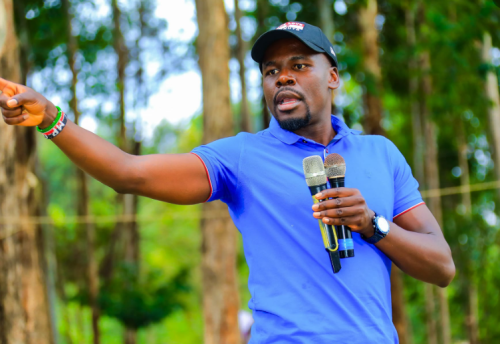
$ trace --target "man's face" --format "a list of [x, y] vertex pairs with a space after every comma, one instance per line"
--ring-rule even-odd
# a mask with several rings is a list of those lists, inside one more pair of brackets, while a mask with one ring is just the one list
[[337, 69], [333, 67], [325, 54], [315, 52], [299, 40], [294, 38], [279, 40], [266, 50], [262, 64], [263, 88], [266, 102], [271, 112], [282, 128], [291, 131], [296, 131], [320, 120], [321, 116], [329, 115], [331, 111], [331, 90], [337, 88], [339, 84]]

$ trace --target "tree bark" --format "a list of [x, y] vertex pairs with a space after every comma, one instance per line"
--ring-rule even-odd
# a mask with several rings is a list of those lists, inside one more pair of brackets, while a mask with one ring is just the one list
[[240, 23], [242, 15], [241, 11], [239, 7], [239, 0], [234, 0], [235, 15], [236, 27], [236, 35], [238, 39], [238, 44], [236, 53], [238, 62], [240, 67], [239, 73], [241, 88], [240, 120], [240, 127], [241, 131], [248, 132], [252, 132], [251, 117], [250, 108], [247, 95], [246, 85], [245, 70], [246, 72], [245, 64], [246, 46], [245, 42], [242, 37], [241, 27], [241, 23]]
[[[0, 343], [54, 343], [44, 271], [44, 264], [42, 231], [35, 225], [27, 222], [19, 225], [0, 224]], [[34, 173], [35, 164], [36, 142], [35, 131], [31, 128], [8, 126], [0, 120], [0, 217], [9, 217], [26, 218], [37, 214], [37, 200], [35, 194], [37, 179]], [[0, 0], [0, 18], [4, 18], [0, 28], [0, 42], [2, 42], [0, 49], [0, 75], [5, 78], [14, 82], [22, 82], [22, 76], [19, 64], [19, 48], [13, 20], [13, 2], [9, 0]]]
[[[464, 278], [464, 283], [467, 289], [468, 301], [466, 320], [465, 324], [466, 326], [470, 344], [479, 344], [479, 321], [477, 280], [472, 269], [465, 269], [470, 271], [467, 274], [467, 278]], [[460, 120], [457, 124], [457, 140], [459, 165], [461, 172], [460, 179], [461, 185], [466, 187], [466, 192], [462, 193], [462, 204], [465, 210], [466, 217], [470, 217], [472, 213], [472, 208], [471, 195], [469, 187], [470, 181], [470, 174], [467, 156], [467, 145], [465, 127], [463, 120]]]
[[[91, 222], [79, 224], [79, 230], [86, 233], [87, 280], [88, 284], [89, 299], [91, 310], [92, 321], [93, 343], [98, 344], [100, 343], [99, 321], [100, 313], [97, 302], [99, 284], [97, 264], [94, 251], [95, 249], [95, 227]], [[75, 124], [79, 125], [80, 113], [78, 109], [78, 100], [76, 88], [78, 81], [78, 71], [75, 64], [76, 54], [78, 50], [78, 43], [72, 33], [72, 24], [73, 16], [69, 0], [63, 0], [62, 5], [66, 14], [67, 26], [66, 25], [68, 41], [67, 48], [68, 62], [72, 75], [71, 91], [72, 97], [70, 104], [71, 109], [74, 115], [74, 120]], [[76, 171], [78, 187], [77, 200], [77, 212], [78, 216], [87, 217], [90, 215], [90, 204], [87, 182], [87, 177], [84, 171], [77, 168]]]
[[409, 95], [411, 106], [413, 145], [413, 165], [412, 167], [413, 173], [420, 185], [424, 185], [424, 164], [422, 164], [424, 156], [424, 146], [423, 127], [420, 110], [420, 106], [418, 98], [419, 83], [418, 70], [418, 60], [416, 50], [415, 14], [414, 9], [408, 6], [405, 11], [407, 39], [408, 46], [410, 53], [408, 64], [409, 70]]
[[[333, 7], [333, 3], [329, 0], [317, 0], [317, 5], [319, 13], [319, 18], [320, 24], [319, 26], [330, 42], [334, 42], [334, 28]], [[335, 99], [336, 90], [331, 90], [332, 97], [331, 112], [332, 114], [336, 114]]]
[[[120, 23], [121, 17], [121, 12], [116, 0], [112, 0], [112, 5], [114, 29], [114, 48], [118, 58], [117, 73], [118, 76], [117, 83], [119, 94], [119, 119], [120, 127], [118, 137], [119, 146], [123, 151], [131, 153], [136, 149], [140, 150], [140, 144], [132, 147], [127, 139], [126, 126], [125, 91], [125, 71], [129, 58], [129, 51], [122, 32]], [[117, 223], [115, 228], [122, 251], [119, 254], [121, 259], [138, 267], [139, 261], [139, 236], [137, 228], [136, 217], [138, 198], [136, 195], [128, 194], [117, 196], [118, 208], [122, 207], [122, 214], [130, 220], [125, 222]], [[124, 334], [124, 340], [125, 344], [135, 344], [137, 341], [137, 330], [133, 328], [126, 328]]]
[[[219, 201], [203, 204], [202, 212], [203, 218], [201, 222], [202, 240], [202, 265], [204, 329], [204, 344], [239, 344], [241, 339], [239, 333], [237, 315], [239, 307], [239, 299], [237, 286], [236, 263], [236, 231], [229, 217], [218, 214], [227, 214], [227, 207]], [[204, 127], [203, 143], [207, 143], [220, 138], [233, 135], [233, 127], [230, 103], [229, 74], [229, 54], [227, 22], [224, 4], [223, 0], [196, 0], [197, 17], [199, 32], [197, 41], [199, 54], [199, 63], [202, 75]]]
[[366, 0], [366, 6], [361, 6], [359, 13], [359, 23], [361, 30], [361, 35], [363, 43], [363, 61], [365, 73], [364, 88], [364, 108], [365, 112], [364, 129], [367, 134], [384, 135], [385, 133], [381, 125], [382, 115], [382, 104], [381, 100], [382, 78], [379, 60], [379, 55], [378, 34], [376, 26], [377, 4], [376, 0]]
[[391, 286], [392, 306], [393, 322], [397, 331], [399, 339], [399, 344], [409, 344], [408, 322], [406, 313], [405, 308], [406, 303], [404, 297], [404, 285], [402, 276], [403, 272], [394, 264], [392, 264], [391, 277]]
[[[490, 144], [492, 149], [494, 164], [495, 175], [497, 180], [500, 180], [500, 99], [498, 83], [498, 79], [496, 74], [493, 69], [488, 68], [485, 85], [486, 96], [489, 102], [488, 111], [491, 132], [490, 137], [491, 135]], [[492, 39], [490, 33], [485, 31], [483, 34], [482, 57], [483, 62], [491, 66], [492, 60], [491, 54], [492, 44]], [[497, 191], [497, 203], [500, 203], [500, 187]]]
[[[432, 94], [432, 78], [430, 74], [431, 70], [430, 57], [429, 51], [425, 51], [421, 54], [422, 86], [424, 100], [421, 107], [422, 117], [424, 123], [425, 151], [425, 171], [426, 185], [428, 189], [440, 189], [438, 158], [437, 133], [437, 128], [431, 117], [431, 111], [429, 103], [429, 99]], [[437, 291], [439, 306], [439, 314], [441, 334], [441, 342], [444, 344], [451, 344], [451, 330], [450, 326], [447, 288], [438, 288]], [[427, 204], [442, 229], [443, 227], [441, 197], [432, 197], [427, 200]]]
[[[257, 0], [256, 17], [258, 25], [257, 30], [255, 36], [258, 37], [263, 34], [266, 30], [266, 19], [269, 15], [269, 0]], [[262, 129], [268, 128], [271, 118], [271, 116], [262, 90], [261, 106], [262, 108], [262, 113], [261, 117], [262, 121]]]

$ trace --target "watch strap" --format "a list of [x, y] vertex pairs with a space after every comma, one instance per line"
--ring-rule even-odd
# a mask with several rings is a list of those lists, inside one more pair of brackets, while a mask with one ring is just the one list
[[382, 233], [378, 227], [376, 220], [379, 215], [377, 215], [374, 211], [374, 215], [372, 219], [372, 223], [374, 230], [374, 235], [368, 238], [366, 237], [367, 236], [361, 235], [362, 239], [371, 244], [375, 244], [376, 243], [382, 239], [388, 234], [386, 233]]

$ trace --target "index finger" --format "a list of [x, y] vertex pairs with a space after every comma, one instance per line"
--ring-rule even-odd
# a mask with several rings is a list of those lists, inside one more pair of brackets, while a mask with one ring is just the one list
[[7, 86], [10, 82], [2, 78], [0, 78], [0, 92], [4, 92], [3, 91]]
[[321, 199], [330, 198], [346, 197], [354, 195], [360, 192], [359, 191], [359, 190], [355, 188], [337, 187], [339, 188], [334, 188], [322, 190], [321, 192], [315, 195], [316, 199], [321, 200]]
[[0, 94], [4, 95], [8, 97], [12, 97], [18, 93], [18, 89], [20, 85], [17, 84], [8, 80], [1, 78], [0, 79]]

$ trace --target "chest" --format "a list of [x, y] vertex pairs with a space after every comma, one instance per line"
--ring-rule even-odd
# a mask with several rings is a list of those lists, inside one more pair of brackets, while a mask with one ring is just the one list
[[[325, 150], [321, 149], [281, 149], [271, 147], [265, 150], [249, 150], [246, 155], [247, 159], [242, 165], [240, 180], [241, 193], [242, 197], [241, 202], [242, 208], [257, 206], [261, 204], [266, 207], [274, 207], [280, 209], [301, 209], [306, 208], [309, 212], [312, 200], [305, 180], [301, 161], [306, 157], [313, 155], [319, 155], [324, 159]], [[346, 165], [345, 187], [358, 189], [371, 209], [390, 218], [393, 209], [394, 199], [394, 190], [393, 173], [389, 164], [385, 160], [383, 156], [375, 151], [371, 154], [361, 154], [355, 149], [346, 149], [340, 146], [329, 147], [329, 153], [338, 153], [345, 159]]]

